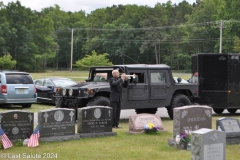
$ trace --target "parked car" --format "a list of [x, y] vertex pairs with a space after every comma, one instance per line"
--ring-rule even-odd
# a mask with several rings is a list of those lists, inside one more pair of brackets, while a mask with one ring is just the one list
[[[188, 81], [181, 78], [180, 84], [181, 83], [190, 83]], [[178, 84], [178, 77], [173, 77], [176, 84], [177, 82]]]
[[32, 104], [32, 103], [36, 103], [37, 99], [36, 87], [35, 86], [33, 82], [33, 80], [30, 74], [26, 72], [12, 71], [0, 71], [0, 89], [1, 87], [0, 96], [0, 105], [3, 104], [10, 104], [20, 105], [24, 108], [30, 108]]
[[36, 86], [37, 92], [37, 102], [48, 103], [55, 103], [55, 101], [53, 95], [56, 93], [57, 87], [64, 87], [72, 85], [76, 85], [78, 83], [68, 78], [53, 77], [49, 77], [51, 78], [44, 78], [35, 80], [34, 82]]

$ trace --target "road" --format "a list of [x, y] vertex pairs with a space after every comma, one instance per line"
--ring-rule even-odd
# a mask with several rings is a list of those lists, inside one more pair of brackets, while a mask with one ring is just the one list
[[[135, 110], [131, 109], [132, 110], [122, 110], [121, 112], [120, 119], [129, 119], [130, 116], [135, 115], [136, 115]], [[156, 114], [162, 118], [169, 118], [167, 111], [165, 107], [161, 107], [163, 108], [158, 108], [158, 110]], [[224, 110], [223, 114], [217, 116], [224, 117], [239, 116], [240, 116], [240, 109], [235, 113], [237, 114], [231, 114], [226, 110]], [[34, 118], [34, 124], [37, 124], [37, 113], [35, 113]], [[211, 115], [215, 116], [217, 115], [213, 110], [212, 112], [213, 114]]]

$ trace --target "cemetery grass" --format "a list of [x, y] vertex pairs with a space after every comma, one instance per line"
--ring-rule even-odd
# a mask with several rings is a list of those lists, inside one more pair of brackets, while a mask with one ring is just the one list
[[[75, 140], [59, 142], [40, 142], [39, 146], [35, 148], [28, 148], [25, 146], [16, 147], [16, 146], [6, 150], [1, 150], [1, 154], [14, 155], [19, 154], [22, 160], [24, 155], [43, 155], [48, 153], [52, 155], [57, 155], [57, 158], [50, 158], [53, 159], [57, 159], [86, 160], [129, 160], [144, 160], [148, 159], [155, 160], [161, 159], [168, 160], [185, 160], [190, 159], [191, 155], [190, 151], [183, 150], [179, 150], [175, 148], [168, 146], [168, 139], [172, 137], [173, 131], [173, 121], [168, 118], [162, 118], [163, 123], [164, 127], [168, 132], [161, 132], [157, 134], [147, 134], [143, 133], [137, 134], [128, 134], [128, 120], [121, 120], [120, 124], [122, 128], [118, 129], [113, 129], [113, 132], [117, 132], [117, 136], [106, 137], [90, 138]], [[235, 160], [239, 158], [238, 154], [240, 147], [240, 145], [226, 145], [226, 160]], [[213, 130], [216, 126], [215, 121], [221, 116], [213, 116], [212, 125]], [[236, 116], [230, 116], [236, 118], [240, 120], [240, 118]]]

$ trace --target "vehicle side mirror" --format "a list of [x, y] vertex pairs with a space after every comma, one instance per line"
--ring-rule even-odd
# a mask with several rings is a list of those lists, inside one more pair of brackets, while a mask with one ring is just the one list
[[177, 80], [179, 84], [182, 80], [179, 76], [177, 79]]
[[92, 80], [90, 79], [85, 79], [86, 82], [90, 82]]
[[138, 76], [136, 74], [134, 78], [133, 76], [133, 81], [132, 82], [136, 84], [137, 82], [138, 84]]

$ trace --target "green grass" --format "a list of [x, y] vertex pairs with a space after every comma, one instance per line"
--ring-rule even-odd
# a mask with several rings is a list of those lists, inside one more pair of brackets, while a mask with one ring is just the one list
[[[57, 159], [85, 160], [143, 160], [150, 159], [157, 160], [161, 159], [168, 160], [185, 160], [190, 159], [191, 151], [179, 150], [168, 146], [168, 139], [172, 137], [173, 121], [168, 118], [164, 118], [162, 119], [164, 127], [168, 132], [162, 132], [158, 134], [151, 134], [151, 135], [142, 133], [138, 134], [131, 134], [127, 133], [129, 127], [128, 120], [122, 120], [119, 124], [123, 127], [119, 129], [113, 129], [114, 132], [117, 132], [117, 136], [109, 137], [90, 138], [84, 139], [75, 140], [59, 142], [41, 142], [39, 146], [35, 148], [28, 148], [25, 146], [17, 147], [13, 147], [7, 150], [1, 150], [1, 153], [16, 154], [20, 154], [22, 157], [22, 154], [34, 154], [42, 155], [45, 153], [53, 153], [57, 154]], [[239, 153], [240, 145], [226, 145], [226, 160], [236, 160], [239, 156], [235, 153]], [[213, 128], [215, 128], [215, 124], [216, 120], [220, 116], [214, 116], [212, 122]], [[234, 118], [240, 118], [234, 116]]]
[[[123, 127], [119, 129], [113, 129], [114, 132], [117, 132], [117, 136], [109, 137], [93, 138], [74, 140], [70, 141], [56, 142], [41, 142], [39, 147], [33, 148], [28, 148], [24, 146], [17, 147], [15, 146], [9, 149], [0, 151], [0, 157], [2, 153], [3, 154], [9, 154], [6, 156], [16, 155], [20, 154], [21, 158], [19, 159], [23, 159], [23, 154], [31, 155], [40, 155], [42, 156], [47, 153], [52, 153], [57, 154], [57, 158], [50, 158], [52, 159], [67, 160], [65, 159], [78, 160], [121, 160], [144, 160], [148, 159], [153, 160], [157, 160], [161, 159], [166, 160], [185, 160], [190, 159], [191, 153], [190, 151], [181, 151], [174, 148], [168, 146], [168, 139], [172, 138], [173, 132], [173, 121], [168, 118], [164, 118], [162, 119], [164, 127], [168, 132], [162, 132], [158, 134], [154, 135], [148, 135], [143, 133], [139, 134], [131, 134], [127, 133], [129, 127], [128, 120], [122, 120], [120, 124]], [[34, 79], [45, 77], [56, 76], [66, 77], [71, 78], [77, 81], [81, 81], [85, 79], [80, 77], [87, 77], [89, 73], [85, 72], [78, 72], [56, 71], [58, 72], [35, 73], [31, 73]], [[33, 104], [31, 108], [27, 109], [22, 109], [21, 106], [3, 107], [0, 108], [0, 111], [4, 111], [13, 109], [28, 110], [36, 113], [40, 110], [49, 109], [55, 107], [53, 105], [41, 104]], [[238, 153], [240, 149], [240, 145], [226, 145], [226, 160], [235, 160], [239, 158]], [[190, 74], [180, 74], [178, 73], [173, 76], [181, 77], [187, 80], [190, 76]], [[216, 120], [222, 116], [213, 116], [212, 124], [212, 128], [215, 129], [216, 127]], [[231, 117], [238, 118], [240, 121], [240, 118], [235, 116]], [[6, 159], [14, 159], [12, 158], [3, 158]], [[27, 159], [33, 159], [32, 157]]]

